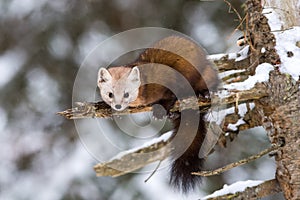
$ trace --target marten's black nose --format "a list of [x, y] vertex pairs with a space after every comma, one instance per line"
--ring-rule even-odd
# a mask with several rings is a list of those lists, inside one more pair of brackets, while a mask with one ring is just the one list
[[116, 106], [115, 104], [115, 108], [118, 110], [121, 109], [122, 106], [118, 104]]

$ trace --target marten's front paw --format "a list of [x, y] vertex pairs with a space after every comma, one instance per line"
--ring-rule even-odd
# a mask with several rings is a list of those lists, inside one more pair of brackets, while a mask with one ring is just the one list
[[153, 118], [156, 119], [162, 119], [167, 116], [167, 112], [164, 107], [159, 104], [155, 104], [152, 106], [153, 114]]

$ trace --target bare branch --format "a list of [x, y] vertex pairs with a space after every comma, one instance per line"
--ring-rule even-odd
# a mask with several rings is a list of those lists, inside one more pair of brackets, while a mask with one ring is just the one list
[[231, 13], [230, 10], [231, 12], [231, 8], [237, 16], [240, 22], [241, 20], [242, 22], [242, 18], [238, 12], [232, 5], [231, 3], [226, 0], [223, 1], [229, 6], [229, 13]]
[[217, 175], [224, 172], [229, 170], [235, 167], [240, 166], [244, 164], [248, 163], [257, 159], [273, 151], [278, 149], [281, 146], [277, 145], [275, 145], [271, 147], [267, 149], [266, 149], [255, 155], [249, 157], [245, 159], [239, 160], [238, 162], [232, 163], [230, 164], [215, 170], [211, 171], [203, 171], [191, 173], [194, 175], [203, 176], [210, 176]]

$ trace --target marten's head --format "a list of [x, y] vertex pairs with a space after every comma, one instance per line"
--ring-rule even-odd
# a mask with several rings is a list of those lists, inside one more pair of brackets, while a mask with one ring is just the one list
[[98, 85], [102, 99], [113, 109], [117, 111], [121, 111], [128, 107], [129, 103], [130, 103], [137, 99], [138, 95], [138, 90], [141, 84], [140, 77], [140, 73], [138, 67], [128, 68], [130, 67], [124, 67], [113, 67], [108, 69], [108, 70], [104, 68], [100, 68], [98, 75]]

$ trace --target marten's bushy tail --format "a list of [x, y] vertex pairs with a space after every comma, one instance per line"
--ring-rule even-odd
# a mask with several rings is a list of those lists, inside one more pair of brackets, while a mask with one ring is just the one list
[[[202, 114], [201, 114], [198, 126], [197, 133], [194, 132], [196, 127], [189, 127], [188, 125], [181, 131], [177, 133], [180, 123], [180, 117], [174, 120], [173, 121], [174, 129], [178, 142], [175, 142], [175, 152], [177, 147], [181, 147], [177, 145], [187, 145], [186, 141], [191, 140], [193, 141], [188, 143], [191, 145], [185, 150], [185, 152], [172, 163], [171, 172], [170, 183], [171, 185], [185, 193], [192, 189], [194, 189], [196, 185], [200, 183], [201, 179], [201, 176], [196, 176], [191, 174], [191, 172], [196, 172], [201, 170], [204, 160], [203, 158], [199, 158], [199, 152], [205, 136], [206, 134], [206, 129]], [[189, 114], [189, 120], [193, 120], [194, 116]]]

